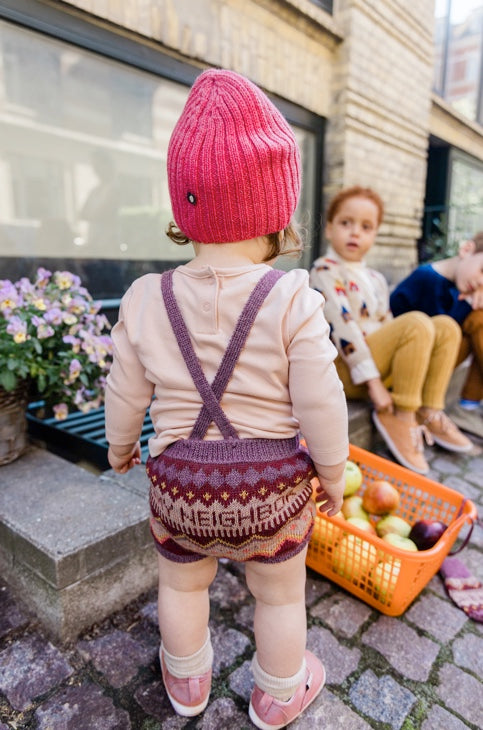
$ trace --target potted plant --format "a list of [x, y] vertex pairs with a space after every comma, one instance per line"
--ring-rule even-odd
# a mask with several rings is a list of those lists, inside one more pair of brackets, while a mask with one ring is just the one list
[[[82, 286], [79, 277], [67, 271], [52, 272], [40, 267], [33, 281], [25, 277], [16, 282], [0, 279], [0, 463], [7, 463], [20, 455], [25, 443], [25, 409], [29, 399], [43, 399], [47, 413], [51, 410], [57, 419], [65, 419], [71, 410], [87, 411], [100, 406], [103, 400], [105, 381], [112, 358], [112, 342], [108, 333], [110, 328], [107, 318], [99, 313], [100, 305], [93, 300], [87, 289]], [[16, 435], [15, 430], [20, 422], [22, 433]]]

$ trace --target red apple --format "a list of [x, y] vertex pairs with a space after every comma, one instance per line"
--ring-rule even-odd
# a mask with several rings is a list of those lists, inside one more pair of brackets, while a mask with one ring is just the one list
[[409, 537], [417, 546], [421, 550], [425, 550], [429, 549], [435, 545], [447, 528], [445, 524], [440, 521], [426, 520], [422, 520], [413, 524]]
[[385, 480], [377, 480], [368, 484], [363, 495], [362, 507], [369, 513], [380, 515], [386, 514], [396, 509], [399, 504], [399, 493], [395, 487]]

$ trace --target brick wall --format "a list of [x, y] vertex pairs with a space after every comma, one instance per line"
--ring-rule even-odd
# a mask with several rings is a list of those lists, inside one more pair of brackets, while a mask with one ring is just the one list
[[411, 269], [416, 261], [415, 242], [419, 235], [425, 183], [427, 142], [431, 104], [433, 0], [414, 0], [411, 4], [397, 0], [334, 0], [334, 16], [330, 16], [308, 0], [155, 0], [70, 0], [70, 4], [119, 26], [124, 30], [158, 41], [164, 49], [198, 64], [228, 67], [245, 74], [263, 87], [328, 119], [324, 168], [324, 199], [344, 185], [359, 183], [372, 186], [380, 192], [386, 205], [386, 216], [371, 260], [392, 279]]

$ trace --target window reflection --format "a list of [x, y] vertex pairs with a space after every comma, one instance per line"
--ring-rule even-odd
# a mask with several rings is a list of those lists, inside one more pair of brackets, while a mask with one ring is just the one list
[[[134, 278], [147, 270], [167, 268], [193, 255], [191, 247], [177, 247], [163, 233], [172, 217], [166, 175], [166, 155], [169, 138], [190, 90], [185, 86], [5, 22], [0, 22], [0, 245], [0, 256], [7, 278], [30, 275], [38, 265], [68, 268], [78, 273], [94, 295], [102, 298], [119, 296]], [[313, 132], [296, 128], [296, 133], [302, 151], [304, 186], [297, 214], [310, 240], [313, 230], [316, 147], [316, 138]], [[287, 260], [286, 266], [309, 265], [310, 253], [308, 249], [303, 261]]]
[[483, 6], [482, 0], [436, 0], [435, 9], [435, 59], [433, 84], [435, 91], [439, 94], [458, 111], [471, 120], [482, 122], [481, 100], [482, 96]]

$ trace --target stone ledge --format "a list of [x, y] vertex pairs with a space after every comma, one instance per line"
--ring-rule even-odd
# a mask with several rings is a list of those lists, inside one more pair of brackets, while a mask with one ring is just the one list
[[81, 630], [120, 608], [156, 584], [156, 562], [153, 557], [149, 526], [148, 483], [143, 467], [137, 467], [128, 479], [115, 475], [99, 477], [42, 449], [31, 447], [23, 457], [0, 469], [0, 567], [3, 576], [37, 615], [51, 633], [63, 641], [74, 638]]

